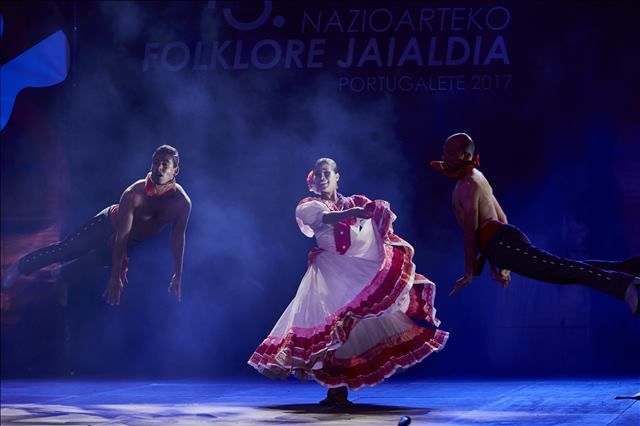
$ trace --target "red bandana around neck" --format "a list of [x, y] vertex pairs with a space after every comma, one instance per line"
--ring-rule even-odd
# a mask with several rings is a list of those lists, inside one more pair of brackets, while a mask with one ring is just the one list
[[153, 181], [151, 177], [151, 172], [149, 172], [146, 177], [145, 182], [145, 192], [148, 197], [159, 197], [171, 192], [175, 191], [176, 189], [175, 179], [171, 182], [165, 185], [163, 185], [159, 188]]
[[466, 162], [457, 169], [453, 171], [444, 171], [444, 161], [431, 161], [430, 166], [440, 172], [445, 176], [451, 179], [458, 180], [463, 178], [472, 172], [475, 168], [479, 167], [480, 163], [480, 157], [477, 153], [472, 160]]

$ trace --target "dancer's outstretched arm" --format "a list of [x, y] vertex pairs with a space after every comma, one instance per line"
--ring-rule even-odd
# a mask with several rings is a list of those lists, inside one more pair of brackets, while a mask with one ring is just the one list
[[364, 208], [360, 207], [355, 207], [341, 211], [331, 212], [327, 212], [323, 214], [323, 223], [328, 224], [333, 224], [341, 221], [347, 219], [354, 217], [359, 218], [370, 218], [369, 213], [366, 212]]

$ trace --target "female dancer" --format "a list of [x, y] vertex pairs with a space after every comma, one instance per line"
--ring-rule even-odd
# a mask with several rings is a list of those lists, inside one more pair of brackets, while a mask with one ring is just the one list
[[335, 162], [328, 158], [320, 158], [307, 178], [308, 188], [319, 196], [302, 199], [296, 209], [296, 221], [305, 236], [316, 238], [317, 246], [309, 254], [308, 269], [301, 282], [297, 293], [268, 336], [250, 358], [249, 363], [261, 373], [272, 378], [284, 378], [293, 375], [302, 380], [311, 378], [330, 389], [322, 405], [348, 405], [347, 386], [353, 390], [380, 383], [385, 379], [418, 363], [431, 353], [443, 349], [449, 333], [438, 329], [419, 326], [411, 318], [426, 321], [435, 326], [439, 325], [434, 306], [435, 284], [415, 271], [412, 246], [393, 233], [392, 223], [396, 217], [385, 200], [372, 201], [361, 195], [346, 197], [336, 192], [340, 176]]

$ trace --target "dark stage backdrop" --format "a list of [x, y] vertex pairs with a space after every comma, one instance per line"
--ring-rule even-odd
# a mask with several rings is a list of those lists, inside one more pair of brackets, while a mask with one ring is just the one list
[[636, 374], [640, 355], [640, 325], [623, 303], [578, 286], [550, 286], [516, 276], [505, 291], [484, 275], [454, 297], [445, 296], [463, 270], [461, 235], [449, 206], [453, 183], [427, 167], [429, 160], [440, 158], [442, 143], [449, 134], [465, 130], [475, 139], [482, 166], [511, 222], [521, 227], [537, 245], [574, 258], [622, 258], [640, 254], [640, 155], [639, 30], [629, 2], [445, 2], [215, 1], [3, 2], [2, 65], [59, 29], [69, 42], [69, 75], [57, 85], [20, 91], [10, 120], [2, 132], [2, 270], [30, 247], [52, 241], [118, 199], [124, 188], [147, 172], [154, 147], [168, 142], [182, 153], [179, 180], [194, 201], [187, 238], [182, 304], [166, 293], [172, 268], [167, 231], [132, 252], [129, 279], [121, 307], [108, 307], [100, 297], [107, 281], [105, 273], [84, 277], [81, 285], [71, 290], [67, 307], [60, 306], [53, 282], [42, 274], [2, 295], [2, 377], [72, 374], [110, 376], [207, 376], [258, 377], [245, 363], [295, 294], [312, 242], [300, 233], [293, 217], [297, 201], [308, 195], [304, 178], [319, 156], [334, 157], [341, 170], [340, 191], [387, 199], [398, 216], [395, 231], [415, 246], [417, 269], [438, 284], [436, 303], [443, 328], [452, 333], [446, 348], [406, 373], [405, 377], [554, 374]]

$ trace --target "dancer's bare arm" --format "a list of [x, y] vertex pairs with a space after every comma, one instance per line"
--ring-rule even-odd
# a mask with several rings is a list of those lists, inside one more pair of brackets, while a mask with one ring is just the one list
[[178, 215], [172, 227], [171, 236], [171, 243], [172, 253], [174, 260], [175, 272], [171, 279], [168, 291], [175, 293], [179, 302], [181, 299], [181, 284], [184, 255], [184, 251], [188, 221], [191, 209], [191, 201], [187, 198], [184, 203], [180, 206]]
[[120, 297], [124, 284], [121, 277], [122, 265], [123, 260], [126, 254], [127, 245], [133, 222], [135, 208], [140, 202], [140, 198], [133, 186], [124, 191], [119, 204], [115, 225], [116, 230], [112, 255], [112, 263], [111, 276], [106, 289], [103, 295], [107, 300], [110, 305], [119, 305]]
[[494, 196], [494, 205], [498, 216], [498, 220], [503, 223], [508, 223], [507, 217], [498, 201], [497, 201]]
[[366, 212], [364, 208], [360, 207], [355, 207], [341, 211], [331, 212], [327, 212], [323, 214], [323, 223], [328, 224], [333, 224], [341, 221], [347, 219], [354, 217], [359, 218], [370, 218], [369, 213]]
[[460, 183], [455, 192], [453, 202], [456, 215], [463, 231], [464, 259], [464, 273], [462, 277], [456, 281], [454, 288], [449, 294], [450, 296], [454, 294], [462, 288], [470, 285], [473, 279], [474, 262], [476, 257], [477, 249], [477, 232], [479, 224], [479, 209], [480, 187], [473, 179], [467, 179]]
[[[502, 269], [491, 266], [491, 272], [493, 279], [503, 286], [503, 289], [507, 287], [510, 281], [510, 271], [506, 269]], [[492, 193], [493, 202], [499, 221], [503, 223], [508, 223], [508, 221], [505, 213], [495, 196], [493, 194], [493, 190]]]

